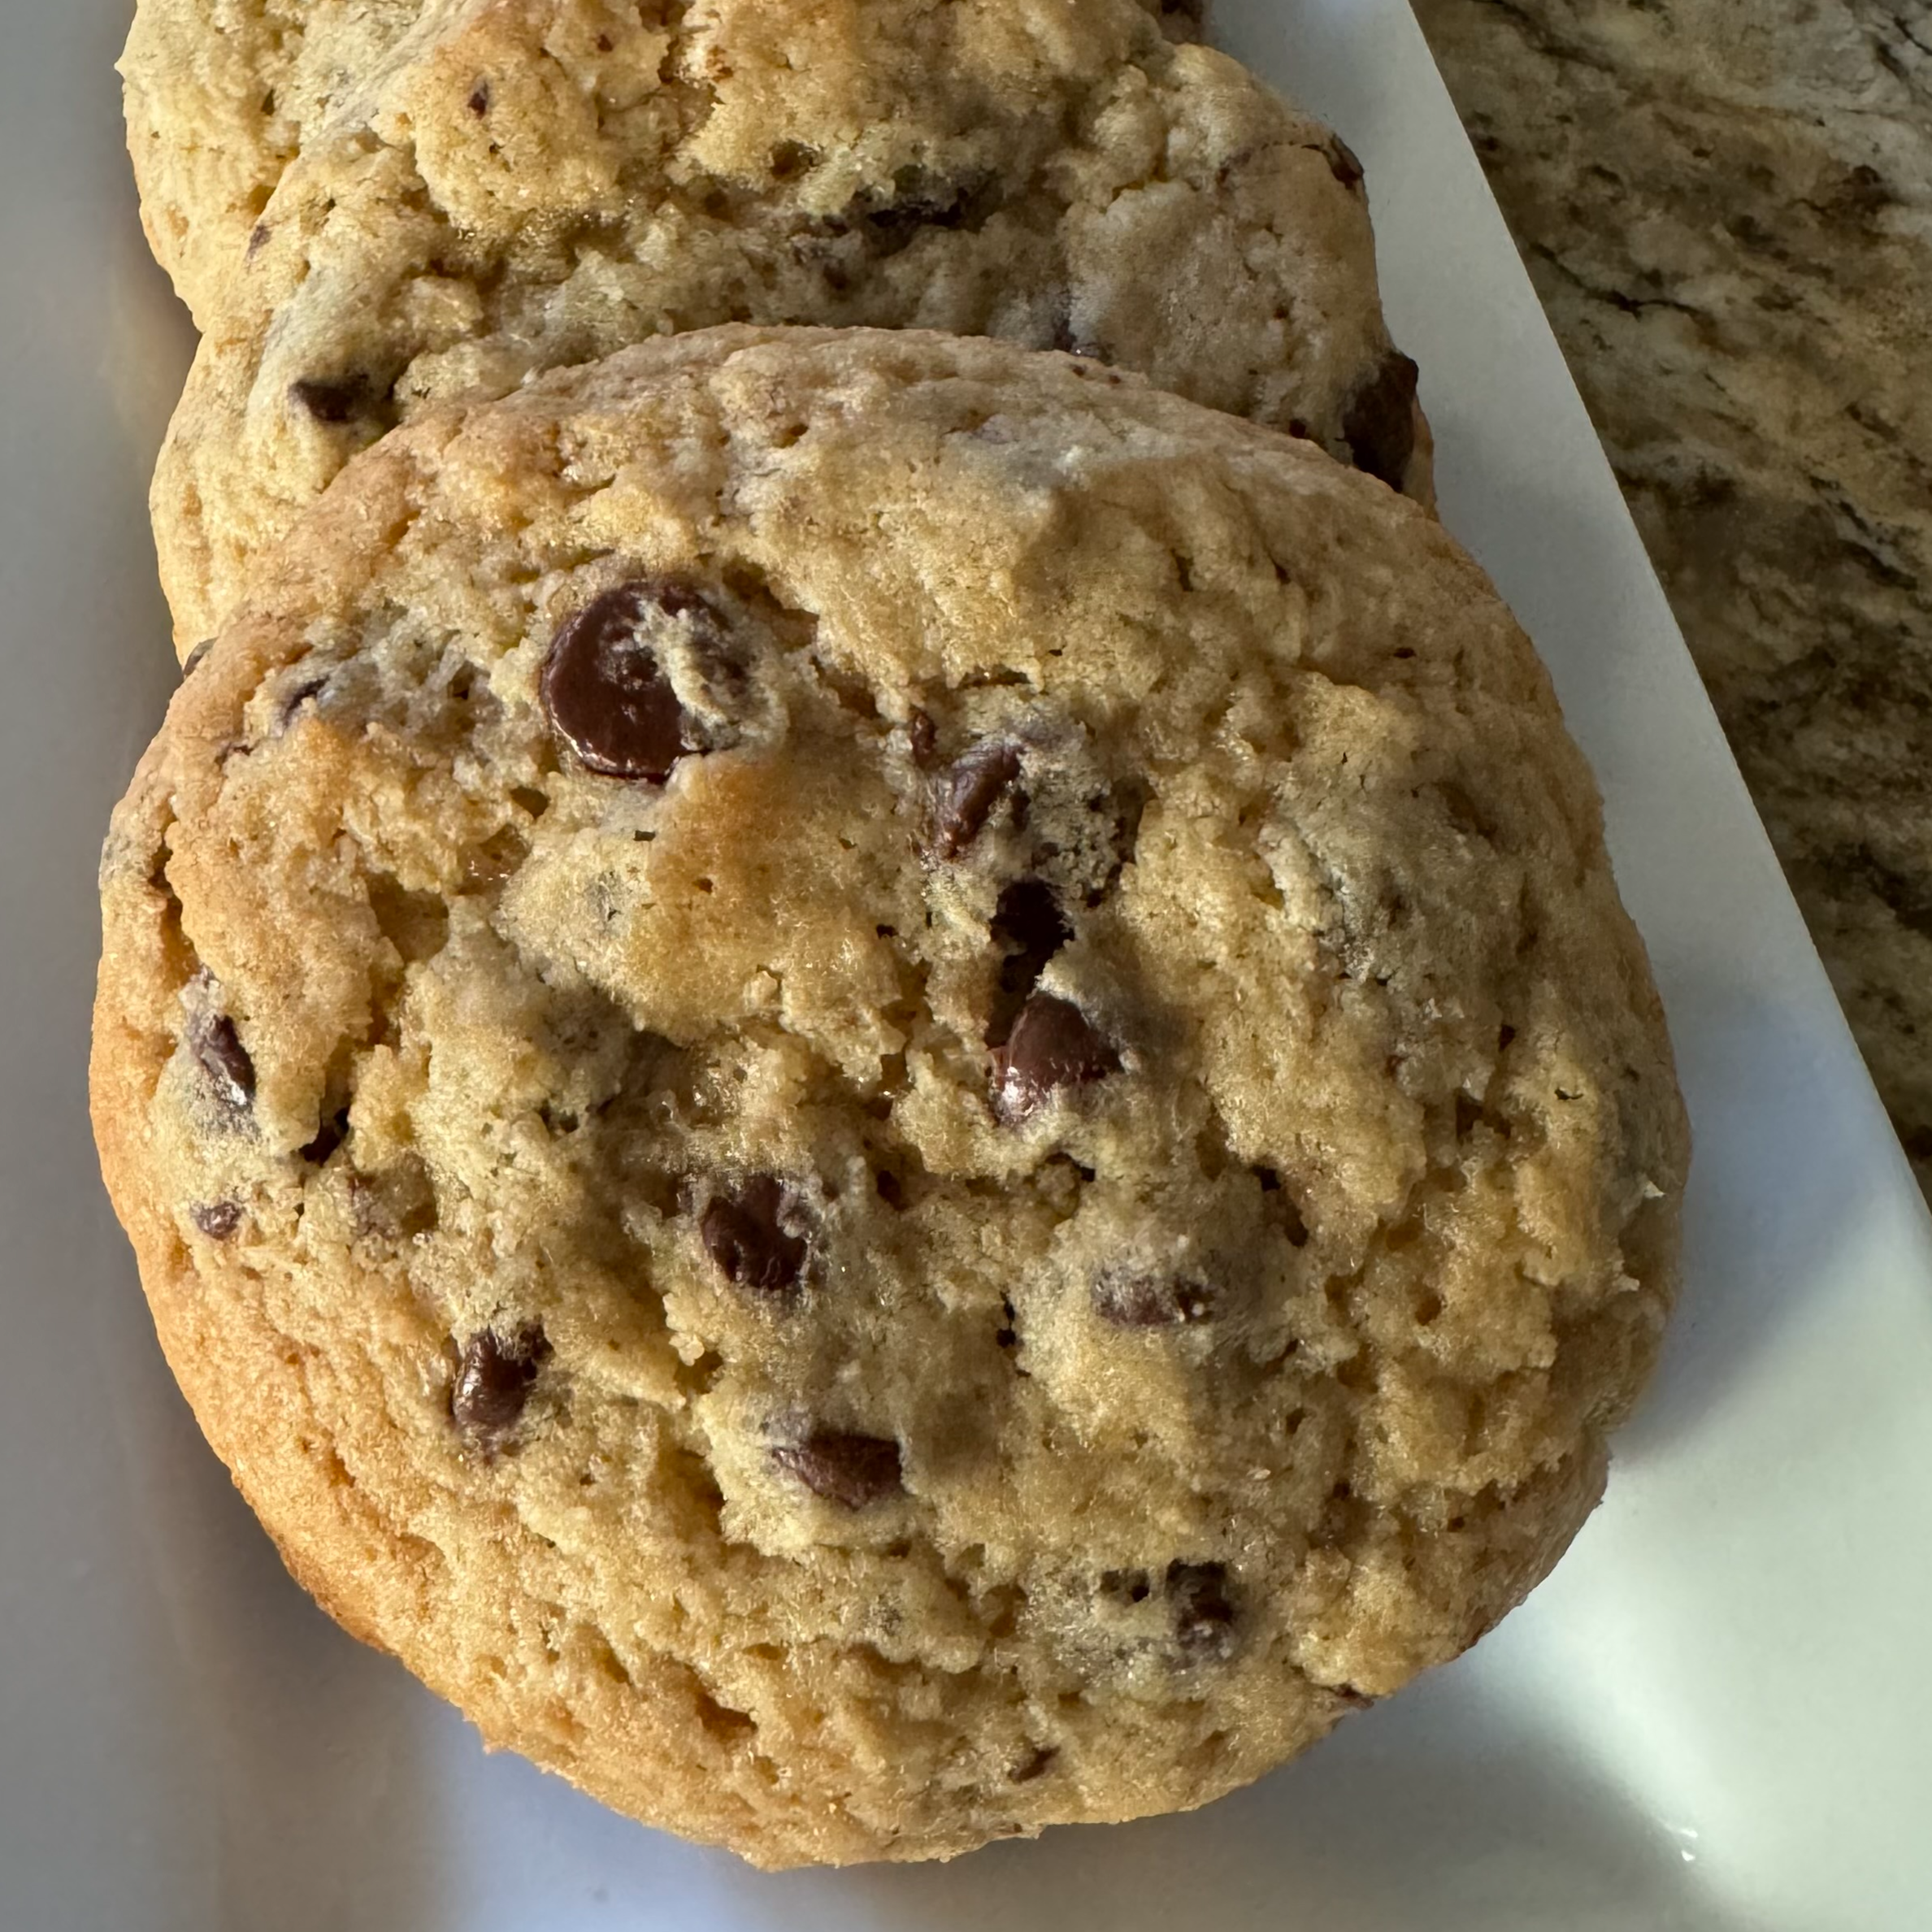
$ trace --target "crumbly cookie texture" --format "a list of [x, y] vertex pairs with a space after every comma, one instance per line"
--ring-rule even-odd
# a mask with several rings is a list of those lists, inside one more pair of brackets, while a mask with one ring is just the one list
[[207, 325], [223, 284], [241, 263], [251, 232], [284, 171], [306, 138], [349, 99], [428, 8], [424, 0], [139, 0], [120, 63], [128, 143], [150, 246], [198, 323]]
[[483, 1728], [625, 1811], [774, 1865], [951, 1855], [996, 1837], [1198, 1804], [1253, 1778], [1487, 1630], [1548, 1569], [1600, 1494], [1604, 1439], [1648, 1369], [1673, 1287], [1687, 1141], [1658, 1002], [1604, 853], [1596, 794], [1530, 646], [1475, 567], [1416, 506], [1299, 444], [1077, 358], [922, 333], [726, 329], [657, 341], [480, 407], [433, 411], [356, 460], [293, 532], [264, 588], [185, 680], [111, 827], [93, 1083], [97, 1135], [168, 1357], [207, 1434], [302, 1579], [351, 1630], [393, 1651]]
[[1414, 495], [1427, 497], [1429, 463], [1413, 364], [1391, 347], [1380, 313], [1361, 172], [1344, 145], [1217, 52], [1172, 42], [1137, 0], [827, 0], [809, 7], [753, 1], [469, 0], [452, 20], [421, 28], [358, 103], [290, 166], [223, 292], [161, 458], [151, 505], [180, 651], [212, 635], [239, 599], [247, 567], [357, 449], [439, 402], [507, 392], [533, 371], [588, 360], [654, 334], [734, 321], [934, 328], [1067, 349], [1141, 371], [1178, 393], [1304, 435]]

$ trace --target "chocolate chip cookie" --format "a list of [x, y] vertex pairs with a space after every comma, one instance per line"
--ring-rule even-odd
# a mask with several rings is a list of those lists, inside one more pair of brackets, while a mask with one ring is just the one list
[[394, 1652], [484, 1730], [630, 1813], [775, 1865], [953, 1855], [990, 1839], [1198, 1804], [1251, 1779], [1487, 1630], [1548, 1569], [1600, 1494], [1605, 1437], [1646, 1374], [1673, 1288], [1686, 1140], [1658, 1001], [1605, 858], [1594, 789], [1530, 645], [1479, 573], [1424, 511], [1321, 452], [1088, 361], [929, 333], [723, 329], [659, 339], [482, 406], [432, 410], [354, 461], [293, 529], [276, 572], [187, 678], [111, 828], [93, 1085], [102, 1160], [175, 1373], [292, 1569], [350, 1630]]
[[326, 122], [427, 10], [419, 0], [139, 0], [120, 63], [129, 149], [141, 194], [143, 223], [154, 253], [197, 319], [205, 325], [223, 284], [243, 257], [253, 228], [282, 173], [307, 136]]
[[1413, 364], [1393, 349], [1381, 318], [1361, 172], [1340, 142], [1215, 51], [1171, 42], [1137, 0], [828, 0], [810, 7], [762, 1], [469, 0], [449, 22], [423, 24], [358, 101], [292, 163], [223, 290], [162, 458], [152, 497], [158, 549], [182, 652], [212, 633], [236, 601], [248, 566], [354, 451], [440, 401], [506, 392], [535, 371], [588, 360], [653, 334], [732, 321], [930, 327], [1059, 348], [1142, 371], [1175, 392], [1309, 437], [1390, 484], [1426, 497], [1429, 468]]

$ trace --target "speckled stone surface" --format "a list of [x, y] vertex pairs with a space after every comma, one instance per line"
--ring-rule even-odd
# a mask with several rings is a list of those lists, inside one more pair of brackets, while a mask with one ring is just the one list
[[1561, 341], [1823, 957], [1921, 1182], [1932, 1194], [1932, 7], [1921, 0], [1415, 0], [1416, 9]]

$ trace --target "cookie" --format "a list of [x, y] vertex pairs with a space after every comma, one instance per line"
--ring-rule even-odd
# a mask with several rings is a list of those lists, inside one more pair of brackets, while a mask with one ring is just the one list
[[483, 1729], [628, 1813], [776, 1865], [953, 1855], [990, 1839], [1198, 1804], [1251, 1779], [1488, 1629], [1546, 1570], [1599, 1496], [1604, 1438], [1644, 1377], [1673, 1288], [1686, 1140], [1659, 1005], [1604, 855], [1594, 789], [1530, 645], [1479, 573], [1424, 511], [1320, 452], [1080, 359], [918, 332], [723, 330], [659, 339], [484, 406], [432, 411], [355, 460], [293, 532], [273, 577], [185, 681], [109, 836], [93, 1088], [101, 1156], [171, 1363], [206, 1433], [300, 1578], [350, 1630], [393, 1652]]
[[[119, 67], [130, 152], [141, 196], [142, 220], [154, 253], [197, 319], [205, 322], [284, 169], [309, 136], [348, 105], [423, 15], [451, 13], [462, 0], [312, 0], [295, 7], [265, 0], [139, 0]], [[1190, 0], [1166, 7], [1144, 0], [1170, 39], [1197, 38], [1203, 11]]]
[[1305, 435], [1411, 493], [1426, 495], [1428, 463], [1412, 363], [1393, 349], [1381, 319], [1361, 173], [1341, 144], [1218, 52], [1170, 43], [1136, 0], [831, 0], [812, 7], [719, 0], [701, 9], [593, 0], [470, 0], [454, 24], [415, 37], [357, 114], [343, 115], [289, 168], [213, 318], [161, 459], [152, 499], [162, 568], [183, 653], [215, 631], [237, 598], [248, 567], [354, 451], [440, 401], [506, 392], [536, 370], [588, 360], [653, 334], [732, 321], [932, 327], [1061, 348], [1140, 370], [1179, 393]]
[[241, 261], [251, 232], [284, 170], [306, 138], [349, 99], [424, 11], [423, 0], [312, 0], [292, 7], [284, 0], [139, 0], [120, 63], [128, 145], [141, 195], [143, 224], [154, 252], [196, 319], [205, 325], [219, 287]]

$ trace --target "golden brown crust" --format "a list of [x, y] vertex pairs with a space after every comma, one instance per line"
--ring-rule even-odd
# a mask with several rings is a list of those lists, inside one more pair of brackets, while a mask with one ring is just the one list
[[[1415, 508], [1309, 449], [1075, 359], [921, 334], [734, 329], [671, 339], [399, 431], [350, 467], [295, 530], [261, 593], [185, 684], [110, 835], [93, 1084], [103, 1169], [183, 1389], [297, 1577], [482, 1726], [623, 1810], [773, 1864], [951, 1855], [997, 1834], [1195, 1805], [1252, 1778], [1483, 1632], [1548, 1569], [1601, 1489], [1604, 1437], [1646, 1374], [1674, 1284], [1686, 1139], [1656, 993], [1609, 876], [1593, 790], [1529, 645], [1470, 562]], [[644, 628], [690, 741], [665, 784], [600, 776], [546, 723], [538, 677], [557, 637], [613, 595]], [[1027, 1068], [1016, 1017], [1041, 997], [1077, 1014], [1079, 1085]]]

